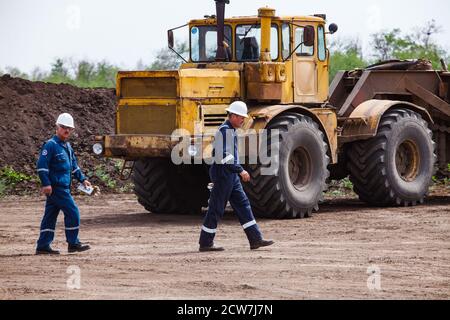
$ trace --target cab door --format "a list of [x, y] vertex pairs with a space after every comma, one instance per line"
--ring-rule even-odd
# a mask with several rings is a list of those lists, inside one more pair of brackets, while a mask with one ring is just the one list
[[[304, 26], [294, 26], [294, 48], [297, 48], [293, 55], [294, 67], [294, 103], [304, 103], [317, 102], [318, 88], [318, 61], [315, 48], [316, 41], [309, 41], [309, 43], [305, 43], [305, 37], [307, 32], [312, 32], [315, 40], [315, 27], [306, 25]], [[304, 30], [309, 29], [306, 33]]]

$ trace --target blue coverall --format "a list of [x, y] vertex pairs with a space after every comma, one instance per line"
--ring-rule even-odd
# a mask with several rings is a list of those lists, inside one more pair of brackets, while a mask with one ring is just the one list
[[72, 180], [72, 174], [79, 182], [83, 183], [86, 179], [77, 163], [77, 159], [71, 146], [68, 142], [64, 142], [55, 135], [52, 139], [48, 140], [44, 145], [41, 151], [37, 164], [37, 170], [43, 187], [52, 186], [52, 194], [46, 198], [45, 213], [41, 223], [40, 236], [37, 245], [37, 249], [48, 249], [54, 238], [55, 230], [58, 215], [61, 209], [64, 214], [64, 218], [66, 239], [69, 245], [75, 245], [80, 243], [78, 236], [80, 224], [80, 218], [79, 211], [70, 192], [70, 188]]
[[204, 220], [199, 241], [200, 247], [209, 247], [213, 246], [218, 223], [223, 217], [228, 200], [237, 215], [250, 243], [256, 242], [262, 239], [262, 236], [251, 209], [250, 203], [242, 187], [239, 176], [244, 170], [239, 162], [237, 134], [231, 123], [228, 120], [220, 126], [215, 138], [213, 155], [216, 159], [210, 169], [210, 178], [214, 185], [210, 197], [208, 210]]

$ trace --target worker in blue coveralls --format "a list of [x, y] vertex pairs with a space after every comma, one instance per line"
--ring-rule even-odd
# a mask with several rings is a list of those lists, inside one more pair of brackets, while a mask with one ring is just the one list
[[61, 253], [51, 248], [51, 244], [54, 238], [55, 230], [58, 214], [62, 210], [64, 214], [64, 218], [66, 239], [68, 243], [68, 252], [71, 253], [89, 250], [90, 246], [79, 241], [78, 236], [80, 225], [80, 217], [78, 208], [75, 203], [70, 191], [72, 179], [72, 175], [81, 183], [86, 187], [91, 187], [90, 183], [83, 174], [77, 163], [77, 159], [71, 146], [68, 141], [71, 134], [75, 127], [73, 118], [70, 114], [64, 113], [58, 117], [56, 124], [56, 135], [45, 143], [41, 151], [37, 164], [37, 169], [42, 185], [42, 193], [47, 196], [45, 207], [45, 213], [41, 223], [40, 236], [37, 245], [36, 254], [47, 254], [56, 255]]
[[213, 187], [211, 191], [208, 210], [204, 220], [200, 236], [199, 246], [199, 252], [224, 251], [223, 247], [215, 246], [214, 241], [217, 230], [218, 223], [223, 216], [228, 200], [237, 215], [249, 241], [251, 250], [272, 245], [274, 242], [270, 240], [264, 240], [255, 219], [248, 199], [241, 184], [240, 177], [245, 182], [249, 182], [251, 178], [248, 172], [244, 170], [239, 161], [237, 138], [236, 129], [241, 128], [248, 117], [248, 110], [246, 104], [240, 100], [232, 103], [226, 111], [228, 112], [228, 120], [220, 126], [218, 131], [215, 136], [214, 149], [213, 156], [215, 160], [210, 169], [210, 177], [213, 183]]

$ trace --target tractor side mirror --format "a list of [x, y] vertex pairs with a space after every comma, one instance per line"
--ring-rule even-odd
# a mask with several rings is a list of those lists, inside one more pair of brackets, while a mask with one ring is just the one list
[[329, 25], [329, 33], [332, 34], [336, 33], [338, 30], [338, 25], [334, 23], [333, 23]]
[[168, 47], [171, 49], [175, 48], [174, 47], [174, 37], [173, 30], [169, 30], [168, 33]]
[[303, 41], [304, 45], [310, 47], [314, 45], [315, 41], [315, 30], [313, 26], [305, 26], [303, 34]]

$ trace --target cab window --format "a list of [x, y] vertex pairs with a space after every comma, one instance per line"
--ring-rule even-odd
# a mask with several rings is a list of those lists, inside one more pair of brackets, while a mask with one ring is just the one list
[[282, 56], [283, 60], [287, 59], [289, 56], [291, 52], [290, 45], [290, 28], [289, 24], [283, 24], [282, 27]]
[[325, 61], [326, 59], [326, 52], [325, 35], [325, 31], [323, 26], [319, 26], [318, 29], [318, 57], [320, 61]]
[[[260, 57], [261, 39], [261, 29], [260, 25], [238, 25], [236, 28], [236, 57], [238, 61], [258, 61]], [[276, 25], [272, 25], [271, 32], [271, 56], [273, 60], [278, 60], [278, 28]]]
[[296, 51], [297, 56], [313, 56], [314, 54], [314, 46], [306, 46], [306, 45], [302, 43], [304, 42], [303, 37], [304, 31], [304, 27], [297, 27], [295, 33], [295, 47], [299, 46], [298, 47]]
[[[191, 53], [191, 60], [194, 62], [210, 62], [215, 61], [217, 49], [217, 26], [193, 26], [190, 31]], [[225, 26], [225, 41], [228, 45], [227, 54], [231, 61], [232, 45], [232, 32], [230, 26]]]

